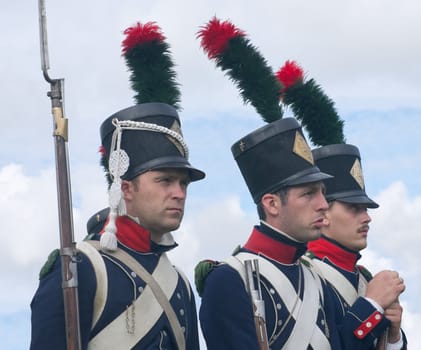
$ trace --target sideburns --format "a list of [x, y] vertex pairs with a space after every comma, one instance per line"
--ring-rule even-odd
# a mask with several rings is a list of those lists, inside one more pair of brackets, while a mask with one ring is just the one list
[[140, 185], [139, 184], [139, 177], [136, 177], [136, 178], [130, 181], [133, 185], [133, 188], [135, 192], [138, 192], [139, 190]]
[[275, 195], [279, 196], [279, 197], [281, 201], [282, 205], [287, 205], [288, 201], [289, 187], [286, 187], [274, 193]]

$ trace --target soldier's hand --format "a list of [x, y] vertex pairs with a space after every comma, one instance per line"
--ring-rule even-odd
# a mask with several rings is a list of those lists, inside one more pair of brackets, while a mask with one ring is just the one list
[[405, 285], [403, 280], [396, 271], [385, 270], [376, 274], [371, 281], [367, 284], [366, 297], [367, 297], [375, 301], [385, 310], [398, 300], [399, 295], [405, 290]]
[[389, 329], [388, 336], [388, 342], [391, 343], [396, 343], [400, 338], [400, 332], [402, 316], [403, 311], [402, 307], [398, 301], [393, 302], [388, 308], [386, 308], [383, 315], [391, 321], [391, 325]]

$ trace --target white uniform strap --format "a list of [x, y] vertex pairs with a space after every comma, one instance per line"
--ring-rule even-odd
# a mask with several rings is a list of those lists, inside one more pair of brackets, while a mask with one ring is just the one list
[[182, 278], [186, 287], [188, 294], [189, 300], [191, 300], [191, 290], [190, 283], [187, 277], [183, 271], [176, 266], [174, 264], [173, 268], [174, 267], [178, 273]]
[[[244, 286], [246, 290], [248, 289], [247, 284], [247, 280], [246, 276], [245, 267], [243, 261], [238, 258], [238, 255], [234, 256], [230, 256], [226, 258], [224, 262], [231, 266], [231, 267], [237, 271], [241, 278], [244, 284]], [[257, 255], [256, 257], [253, 257], [253, 259], [257, 259]]]
[[86, 241], [82, 241], [77, 243], [77, 249], [88, 257], [89, 261], [90, 260], [94, 270], [96, 279], [96, 286], [97, 286], [94, 299], [93, 312], [93, 316], [91, 329], [93, 329], [100, 317], [104, 309], [107, 300], [108, 284], [108, 280], [107, 273], [104, 261], [101, 255], [98, 250]]
[[358, 295], [361, 296], [365, 296], [367, 287], [368, 281], [365, 277], [361, 271], [359, 271], [358, 289]]
[[[177, 317], [169, 301], [175, 290], [177, 285], [179, 276], [177, 272], [171, 264], [166, 255], [162, 254], [158, 263], [152, 275], [147, 272], [134, 258], [122, 250], [119, 249], [113, 252], [106, 253], [116, 258], [127, 266], [143, 280], [147, 283], [144, 290], [133, 304], [134, 309], [139, 311], [134, 314], [134, 322], [136, 326], [134, 334], [128, 334], [126, 327], [126, 312], [121, 314], [95, 336], [89, 343], [88, 349], [113, 350], [119, 348], [126, 349], [131, 349], [149, 332], [159, 319], [164, 311], [167, 316], [176, 340], [178, 349], [185, 350], [185, 338]], [[99, 242], [90, 240], [88, 244], [92, 244], [99, 249]]]
[[329, 342], [317, 325], [317, 317], [320, 303], [319, 298], [322, 292], [319, 279], [312, 274], [309, 270], [301, 266], [304, 276], [304, 293], [303, 300], [300, 299], [289, 279], [276, 267], [266, 259], [254, 254], [241, 252], [235, 256], [230, 257], [225, 261], [237, 271], [245, 283], [245, 276], [244, 261], [251, 259], [258, 259], [259, 263], [260, 274], [270, 281], [273, 287], [280, 296], [289, 312], [296, 322], [294, 328], [289, 337], [284, 347], [286, 349], [306, 349], [310, 343], [314, 349], [330, 349]]
[[307, 268], [302, 266], [302, 269], [304, 277], [304, 292], [303, 299], [299, 313], [296, 319], [296, 323], [288, 340], [284, 346], [287, 349], [307, 349], [309, 344], [311, 345], [313, 349], [330, 349], [330, 345], [325, 335], [317, 325], [317, 320], [320, 304], [320, 297], [323, 295], [320, 280], [318, 276], [314, 276]]
[[[338, 292], [347, 303], [348, 305], [352, 305], [358, 297], [358, 294], [355, 288], [349, 280], [347, 280], [345, 276], [336, 269], [330, 265], [318, 259], [310, 259], [306, 257], [306, 258], [311, 264], [314, 268], [314, 271], [331, 284]], [[360, 281], [362, 276], [360, 274]]]

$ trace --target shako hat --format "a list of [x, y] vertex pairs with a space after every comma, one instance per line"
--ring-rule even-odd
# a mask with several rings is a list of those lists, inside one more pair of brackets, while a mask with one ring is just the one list
[[188, 149], [183, 139], [181, 130], [180, 121], [177, 111], [174, 107], [164, 103], [156, 103], [150, 102], [136, 105], [122, 110], [114, 114], [105, 120], [101, 126], [100, 130], [102, 143], [107, 157], [111, 154], [113, 137], [115, 133], [121, 130], [120, 150], [124, 151], [130, 159], [127, 170], [124, 174], [121, 175], [121, 179], [130, 180], [143, 173], [149, 170], [168, 168], [181, 168], [189, 171], [191, 181], [195, 181], [205, 178], [205, 173], [191, 166], [188, 160]]
[[90, 217], [87, 222], [87, 233], [90, 234], [96, 234], [100, 232], [103, 228], [105, 224], [107, 218], [109, 214], [110, 208], [107, 207], [97, 212]]
[[129, 68], [131, 85], [136, 94], [135, 99], [136, 105], [122, 110], [108, 117], [101, 125], [100, 132], [102, 145], [101, 150], [102, 155], [101, 162], [105, 170], [109, 185], [109, 201], [110, 209], [109, 220], [101, 237], [100, 243], [102, 249], [113, 250], [117, 249], [117, 244], [115, 220], [117, 216], [125, 214], [125, 207], [121, 192], [121, 180], [130, 180], [147, 171], [168, 168], [187, 169], [193, 182], [205, 178], [205, 173], [191, 166], [188, 160], [188, 148], [183, 139], [180, 120], [177, 111], [180, 107], [180, 92], [176, 80], [176, 76], [168, 45], [159, 26], [153, 22], [143, 24], [139, 22], [123, 31], [126, 36], [122, 43], [122, 54]]
[[[216, 66], [220, 68], [231, 78], [238, 88], [244, 102], [252, 104], [263, 119], [268, 124], [250, 133], [233, 144], [231, 150], [243, 176], [255, 203], [259, 203], [263, 194], [274, 192], [284, 187], [319, 181], [332, 177], [323, 173], [315, 166], [310, 148], [307, 143], [300, 125], [295, 118], [288, 118], [282, 119], [283, 111], [281, 104], [281, 95], [283, 91], [283, 85], [255, 46], [251, 44], [244, 31], [237, 28], [230, 21], [221, 21], [215, 17], [199, 30], [198, 36], [201, 40], [201, 45], [208, 57], [216, 62]], [[311, 128], [314, 124], [309, 123], [307, 128]]]
[[363, 204], [370, 208], [377, 208], [380, 206], [366, 195], [365, 188], [364, 179], [362, 170], [360, 152], [356, 146], [349, 144], [333, 144], [314, 149], [312, 153], [317, 166], [322, 170], [334, 175], [334, 178], [325, 181], [326, 191], [326, 198], [328, 202], [336, 200], [347, 203], [354, 204]]
[[331, 176], [321, 172], [317, 166], [315, 166], [310, 148], [307, 143], [304, 136], [300, 125], [295, 118], [284, 118], [266, 125], [256, 130], [237, 141], [231, 148], [232, 152], [255, 203], [259, 203], [262, 196], [266, 193], [273, 193], [284, 187], [291, 186], [320, 181], [330, 178]]

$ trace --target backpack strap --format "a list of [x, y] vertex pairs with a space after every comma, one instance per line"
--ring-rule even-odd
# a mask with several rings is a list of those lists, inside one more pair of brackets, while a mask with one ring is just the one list
[[77, 243], [76, 248], [81, 252], [89, 259], [94, 270], [96, 281], [96, 286], [97, 286], [94, 299], [93, 312], [93, 316], [91, 329], [93, 329], [98, 321], [105, 307], [107, 299], [108, 289], [108, 280], [106, 268], [103, 258], [98, 250], [94, 246], [91, 242], [95, 241], [82, 241]]

